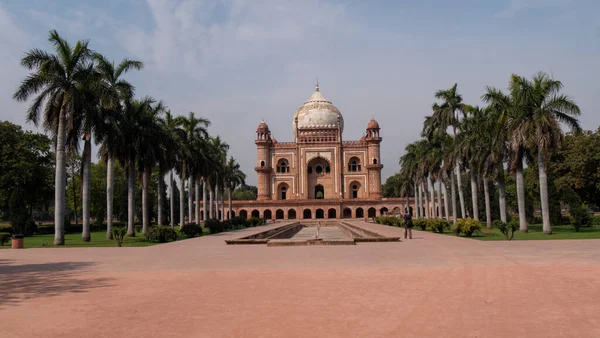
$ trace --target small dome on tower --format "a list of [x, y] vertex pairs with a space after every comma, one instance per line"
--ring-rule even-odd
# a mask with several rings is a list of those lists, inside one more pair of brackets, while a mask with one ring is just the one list
[[258, 125], [257, 130], [257, 132], [269, 132], [269, 128], [267, 124], [266, 124], [264, 120]]
[[372, 119], [368, 124], [367, 129], [380, 129], [380, 127], [378, 123], [375, 119]]

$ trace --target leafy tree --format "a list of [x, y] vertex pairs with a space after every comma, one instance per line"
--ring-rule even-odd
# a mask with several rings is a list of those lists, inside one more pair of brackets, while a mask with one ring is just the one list
[[397, 198], [402, 197], [401, 192], [401, 188], [404, 181], [400, 173], [397, 173], [387, 178], [382, 188], [382, 196], [386, 198]]
[[35, 209], [46, 208], [52, 199], [53, 185], [54, 155], [51, 151], [51, 141], [46, 135], [23, 131], [21, 127], [6, 121], [0, 123], [0, 209], [2, 214], [8, 215], [10, 219], [21, 217], [31, 218]]
[[256, 186], [246, 185], [244, 184], [239, 187], [233, 192], [232, 196], [232, 200], [256, 200], [257, 198], [257, 188]]
[[566, 135], [562, 143], [562, 148], [552, 156], [549, 165], [556, 178], [555, 181], [556, 186], [559, 191], [570, 189], [580, 197], [583, 202], [595, 208], [600, 207], [600, 127], [595, 132], [589, 131], [584, 131], [580, 133], [570, 133]]

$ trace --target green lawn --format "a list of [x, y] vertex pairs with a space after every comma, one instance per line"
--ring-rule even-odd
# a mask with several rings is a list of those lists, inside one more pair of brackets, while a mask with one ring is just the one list
[[[549, 235], [544, 234], [542, 228], [542, 224], [532, 224], [528, 226], [529, 232], [523, 233], [517, 230], [515, 233], [513, 240], [547, 240], [570, 239], [600, 239], [600, 226], [585, 227], [581, 228], [579, 232], [576, 232], [573, 226], [568, 225], [552, 226], [553, 234]], [[481, 233], [472, 237], [474, 239], [486, 241], [491, 240], [506, 240], [505, 236], [496, 228], [488, 229], [484, 226]]]
[[[48, 248], [67, 247], [116, 247], [116, 244], [114, 240], [107, 240], [105, 231], [91, 232], [91, 242], [83, 242], [81, 239], [81, 233], [70, 233], [65, 235], [65, 246], [53, 246], [54, 234], [44, 235], [36, 235], [24, 238], [24, 248], [43, 248], [42, 243], [46, 243]], [[144, 241], [144, 237], [140, 233], [135, 237], [126, 236], [122, 245], [124, 247], [139, 247], [155, 245], [160, 243], [151, 243]], [[11, 244], [10, 240], [4, 246], [0, 246], [0, 249], [10, 248]], [[178, 240], [182, 240], [187, 238], [182, 234], [178, 234]]]

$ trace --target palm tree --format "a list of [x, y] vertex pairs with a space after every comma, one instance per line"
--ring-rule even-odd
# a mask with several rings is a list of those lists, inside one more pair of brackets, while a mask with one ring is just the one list
[[[142, 233], [146, 234], [148, 230], [150, 221], [149, 217], [148, 196], [150, 175], [152, 168], [159, 160], [164, 150], [163, 143], [170, 143], [168, 140], [170, 135], [166, 133], [160, 122], [161, 115], [166, 109], [165, 104], [161, 101], [146, 106], [139, 116], [138, 121], [139, 130], [136, 145], [136, 152], [138, 160], [138, 167], [141, 172], [142, 176]], [[158, 181], [162, 180], [161, 176]]]
[[229, 145], [221, 140], [220, 136], [217, 136], [210, 139], [209, 145], [211, 161], [213, 169], [208, 178], [210, 188], [209, 192], [210, 206], [210, 218], [218, 216], [218, 205], [217, 208], [213, 209], [213, 201], [216, 200], [218, 204], [218, 196], [213, 195], [223, 189], [224, 181], [224, 177], [226, 162], [227, 150], [229, 149]]
[[232, 156], [227, 163], [225, 174], [225, 185], [228, 190], [228, 219], [232, 219], [232, 194], [236, 187], [240, 186], [245, 184], [245, 174], [241, 171], [239, 163], [238, 164]]
[[141, 148], [140, 144], [143, 139], [141, 133], [149, 112], [152, 111], [152, 107], [155, 103], [154, 99], [150, 97], [146, 97], [140, 100], [129, 100], [125, 102], [123, 115], [118, 121], [118, 126], [119, 132], [114, 140], [115, 144], [113, 156], [120, 161], [122, 165], [126, 168], [128, 180], [128, 229], [127, 234], [130, 236], [135, 236], [135, 229], [134, 225], [135, 217], [135, 179], [138, 168], [137, 164], [138, 152]]
[[[454, 84], [451, 88], [444, 90], [440, 90], [435, 93], [435, 98], [442, 101], [442, 103], [438, 105], [437, 103], [432, 106], [433, 114], [430, 122], [426, 124], [424, 129], [428, 129], [432, 131], [436, 129], [443, 133], [447, 132], [448, 127], [452, 126], [453, 132], [453, 136], [456, 137], [457, 133], [457, 129], [460, 123], [460, 114], [465, 115], [464, 109], [465, 105], [463, 102], [462, 95], [459, 94], [457, 90], [457, 84]], [[465, 209], [465, 204], [462, 189], [462, 183], [460, 167], [460, 160], [455, 160], [455, 170], [458, 186], [462, 214], [463, 218], [466, 214]], [[454, 192], [454, 183], [452, 183], [452, 189]], [[454, 217], [456, 220], [456, 213], [454, 213]], [[456, 196], [452, 196], [453, 201]]]
[[553, 79], [541, 71], [533, 77], [532, 81], [513, 75], [513, 81], [510, 89], [517, 91], [517, 105], [519, 109], [511, 124], [514, 128], [513, 133], [523, 139], [526, 146], [533, 151], [537, 151], [537, 162], [538, 166], [543, 225], [543, 231], [548, 234], [552, 233], [549, 211], [547, 177], [547, 163], [550, 152], [559, 149], [563, 134], [559, 123], [564, 124], [578, 133], [581, 129], [580, 124], [576, 117], [580, 115], [580, 109], [570, 97], [560, 93], [563, 86], [561, 82]]
[[174, 200], [174, 186], [173, 173], [176, 162], [176, 151], [180, 145], [177, 136], [177, 122], [170, 110], [167, 110], [159, 121], [162, 126], [164, 132], [168, 137], [168, 142], [162, 142], [162, 147], [163, 147], [159, 161], [158, 209], [157, 212], [159, 225], [163, 225], [164, 218], [162, 212], [162, 197], [164, 189], [164, 184], [163, 180], [166, 170], [169, 169], [169, 180], [170, 220], [170, 225], [173, 230], [175, 225], [174, 218], [175, 213]]
[[483, 110], [476, 106], [466, 106], [465, 110], [468, 114], [461, 124], [460, 128], [461, 132], [457, 136], [457, 143], [464, 159], [464, 163], [468, 165], [470, 175], [472, 203], [473, 219], [479, 220], [478, 199], [478, 190], [477, 177], [482, 169], [482, 165], [487, 155], [485, 152], [489, 147], [485, 133], [487, 132], [487, 118], [484, 114]]
[[83, 91], [86, 87], [93, 69], [88, 64], [92, 52], [88, 47], [88, 40], [78, 41], [74, 47], [61, 37], [55, 29], [49, 32], [49, 41], [53, 44], [55, 55], [39, 49], [31, 49], [20, 62], [22, 66], [32, 71], [23, 81], [13, 96], [17, 101], [25, 101], [37, 94], [28, 110], [27, 115], [27, 121], [32, 122], [37, 126], [40, 119], [40, 114], [43, 110], [46, 130], [53, 130], [53, 121], [57, 121], [56, 138], [55, 201], [55, 232], [54, 245], [64, 245], [64, 222], [66, 173], [65, 158], [66, 130], [67, 125], [83, 107], [86, 99]]
[[96, 64], [96, 71], [100, 76], [99, 87], [102, 110], [101, 122], [97, 128], [96, 139], [101, 145], [100, 153], [107, 165], [107, 239], [112, 239], [111, 229], [113, 221], [113, 186], [114, 160], [113, 156], [118, 125], [116, 121], [122, 113], [123, 104], [126, 100], [130, 100], [134, 95], [134, 86], [130, 83], [121, 77], [132, 69], [139, 70], [143, 69], [143, 62], [134, 60], [124, 59], [116, 66], [102, 55], [98, 53], [94, 53], [93, 57]]
[[[180, 177], [180, 226], [183, 226], [185, 217], [184, 204], [185, 206], [185, 182], [191, 175], [191, 167], [194, 160], [194, 146], [198, 139], [203, 139], [208, 138], [208, 133], [206, 128], [210, 125], [210, 121], [203, 118], [196, 118], [194, 112], [189, 112], [188, 117], [180, 116], [176, 118], [177, 127], [177, 134], [180, 142], [177, 157], [177, 163], [178, 173]], [[190, 208], [193, 201], [189, 200]], [[191, 208], [189, 214], [191, 222]]]
[[[507, 95], [500, 90], [487, 86], [485, 95], [482, 95], [482, 100], [490, 105], [488, 106], [489, 120], [492, 124], [489, 128], [491, 135], [491, 141], [490, 152], [487, 160], [486, 165], [490, 167], [487, 171], [493, 173], [493, 166], [496, 170], [496, 178], [498, 185], [499, 198], [500, 218], [502, 222], [507, 222], [505, 182], [504, 171], [504, 164], [509, 154], [507, 144], [509, 135], [507, 123], [514, 110], [513, 100]], [[519, 207], [519, 214], [524, 208], [524, 200], [518, 199]]]

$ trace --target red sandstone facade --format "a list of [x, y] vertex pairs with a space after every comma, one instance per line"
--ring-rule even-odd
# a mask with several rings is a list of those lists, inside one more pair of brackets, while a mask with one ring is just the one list
[[[405, 207], [405, 199], [389, 199], [381, 197], [381, 171], [380, 144], [382, 140], [378, 123], [372, 119], [368, 124], [365, 135], [358, 141], [343, 141], [343, 117], [337, 108], [322, 95], [317, 84], [315, 92], [296, 112], [293, 120], [294, 142], [279, 142], [272, 137], [268, 126], [264, 121], [260, 123], [256, 132], [257, 160], [255, 170], [258, 176], [258, 197], [256, 201], [232, 201], [233, 216], [256, 217], [271, 219], [317, 219], [373, 217], [389, 213], [399, 214]], [[410, 199], [411, 208], [414, 201]]]

